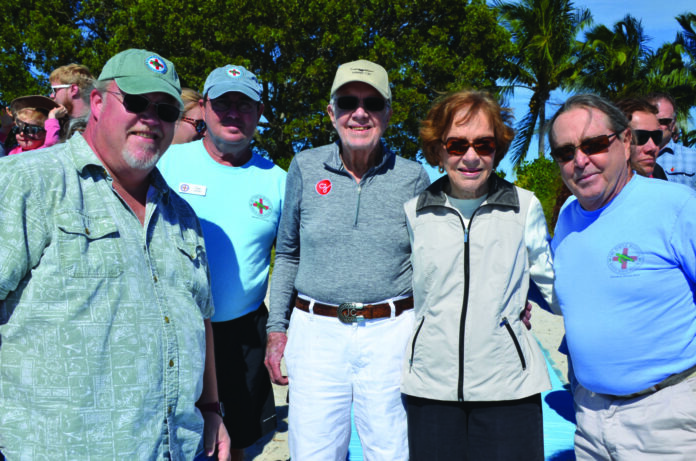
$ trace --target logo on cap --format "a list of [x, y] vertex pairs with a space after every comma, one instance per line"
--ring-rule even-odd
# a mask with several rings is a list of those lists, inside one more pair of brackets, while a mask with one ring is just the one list
[[232, 68], [228, 70], [227, 73], [231, 78], [239, 78], [242, 74], [242, 73], [239, 69], [235, 68]]
[[326, 195], [331, 191], [332, 185], [330, 181], [331, 180], [325, 179], [318, 182], [315, 187], [316, 192], [320, 195]]
[[164, 75], [167, 71], [167, 67], [164, 61], [159, 57], [155, 55], [149, 57], [146, 62], [148, 67], [154, 71]]

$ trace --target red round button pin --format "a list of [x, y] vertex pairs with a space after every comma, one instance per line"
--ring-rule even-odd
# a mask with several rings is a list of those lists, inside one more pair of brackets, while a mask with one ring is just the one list
[[318, 182], [315, 187], [316, 190], [319, 195], [327, 195], [330, 191], [332, 187], [330, 180], [326, 179], [325, 179]]

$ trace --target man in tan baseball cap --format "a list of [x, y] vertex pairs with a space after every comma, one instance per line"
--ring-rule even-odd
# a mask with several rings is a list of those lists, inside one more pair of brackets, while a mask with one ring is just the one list
[[[395, 461], [408, 459], [406, 416], [400, 393], [400, 379], [403, 356], [414, 322], [411, 282], [410, 247], [403, 204], [430, 184], [427, 174], [419, 164], [396, 156], [382, 139], [391, 117], [391, 94], [386, 70], [376, 63], [360, 60], [344, 64], [337, 69], [327, 110], [339, 139], [334, 143], [296, 154], [289, 168], [286, 185], [285, 203], [279, 227], [271, 289], [266, 365], [273, 381], [278, 384], [290, 384], [289, 443], [292, 459], [341, 460], [346, 458], [351, 429], [350, 418], [352, 405], [365, 459]], [[288, 377], [280, 372], [280, 360], [285, 353]], [[288, 309], [295, 302], [290, 319], [289, 342], [286, 334]], [[299, 293], [295, 301], [291, 298], [295, 290]]]

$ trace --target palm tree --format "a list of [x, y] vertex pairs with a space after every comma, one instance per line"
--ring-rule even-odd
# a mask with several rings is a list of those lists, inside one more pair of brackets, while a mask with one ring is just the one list
[[517, 124], [517, 135], [511, 147], [511, 160], [516, 169], [523, 161], [537, 126], [539, 135], [538, 156], [543, 158], [545, 149], [543, 127], [546, 120], [546, 104], [553, 90], [567, 87], [575, 71], [576, 55], [578, 48], [576, 37], [580, 31], [591, 23], [591, 15], [588, 9], [576, 9], [571, 0], [521, 0], [516, 3], [495, 0], [494, 5], [500, 12], [502, 21], [511, 33], [516, 50], [514, 57], [509, 60], [507, 86], [503, 88], [503, 94], [510, 94], [517, 88], [525, 88], [532, 91], [528, 112]]
[[645, 34], [641, 21], [628, 14], [610, 29], [604, 25], [599, 25], [586, 32], [586, 40], [582, 48], [577, 72], [573, 79], [573, 87], [580, 90], [591, 91], [614, 100], [629, 96], [647, 93], [647, 85], [646, 74], [649, 68], [649, 62], [654, 62], [652, 52], [646, 43], [651, 39]]

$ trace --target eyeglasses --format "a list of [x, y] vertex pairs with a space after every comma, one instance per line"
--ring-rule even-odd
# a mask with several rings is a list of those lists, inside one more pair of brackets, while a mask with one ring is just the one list
[[658, 118], [658, 122], [660, 125], [667, 126], [671, 124], [673, 122], [674, 118]]
[[218, 98], [209, 100], [212, 108], [215, 112], [226, 112], [230, 111], [234, 107], [240, 113], [250, 113], [256, 110], [256, 104], [250, 100], [245, 100], [245, 99], [234, 101], [230, 100], [226, 98]]
[[21, 133], [26, 136], [33, 138], [38, 138], [41, 133], [45, 132], [45, 128], [38, 125], [28, 124], [18, 120], [15, 123], [15, 127], [16, 133]]
[[127, 111], [136, 114], [144, 112], [151, 105], [155, 107], [157, 115], [163, 122], [174, 122], [178, 120], [181, 112], [178, 107], [167, 103], [156, 103], [143, 96], [139, 95], [128, 94], [123, 92], [118, 92], [108, 91], [109, 93], [123, 96], [122, 104]]
[[594, 155], [606, 151], [612, 142], [613, 142], [611, 138], [617, 136], [619, 132], [617, 132], [606, 135], [602, 135], [584, 140], [578, 145], [567, 144], [551, 150], [551, 156], [559, 163], [565, 163], [574, 159], [577, 148], [579, 149], [586, 155]]
[[194, 119], [187, 117], [183, 117], [182, 116], [181, 121], [185, 122], [193, 126], [199, 135], [203, 135], [206, 130], [206, 124], [204, 120], [200, 119]]
[[51, 90], [49, 94], [50, 97], [55, 97], [56, 94], [58, 89], [69, 88], [73, 85], [70, 84], [62, 84], [58, 85], [53, 85], [51, 86]]
[[380, 97], [369, 97], [365, 98], [361, 101], [357, 96], [341, 96], [336, 99], [336, 104], [339, 109], [346, 111], [352, 111], [357, 109], [361, 105], [366, 110], [372, 112], [382, 112], [386, 106], [386, 100]]
[[448, 138], [443, 144], [446, 150], [449, 155], [461, 156], [465, 155], [469, 148], [473, 148], [478, 155], [491, 155], [495, 153], [496, 149], [496, 141], [494, 137], [481, 137], [483, 138], [478, 138], [470, 142], [467, 138]]
[[651, 131], [645, 130], [633, 130], [634, 140], [636, 145], [641, 146], [647, 143], [649, 139], [652, 139], [655, 145], [659, 146], [662, 141], [663, 137], [663, 132], [660, 130], [655, 130]]

